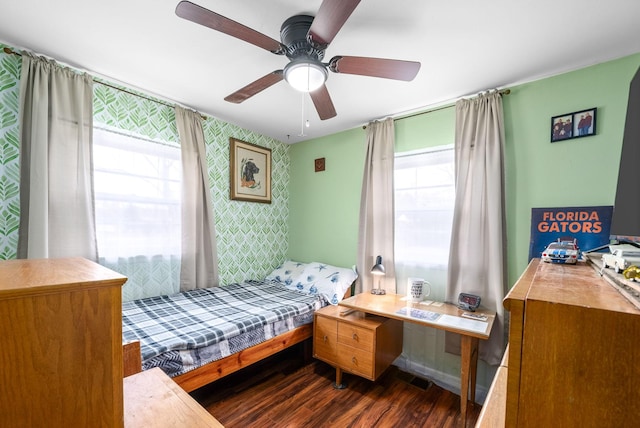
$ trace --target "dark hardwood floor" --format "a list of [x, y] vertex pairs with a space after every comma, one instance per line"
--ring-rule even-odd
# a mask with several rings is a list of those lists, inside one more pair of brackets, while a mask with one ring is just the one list
[[[332, 387], [335, 377], [335, 371], [331, 366], [314, 359], [304, 359], [298, 349], [285, 351], [262, 362], [192, 392], [191, 395], [227, 428], [268, 427], [307, 428], [318, 427], [462, 427], [460, 412], [460, 397], [423, 379], [417, 378], [392, 366], [378, 381], [373, 382], [345, 373], [344, 379], [348, 385], [346, 389], [337, 390]], [[466, 427], [473, 427], [480, 411], [480, 405], [474, 405], [469, 408]]]

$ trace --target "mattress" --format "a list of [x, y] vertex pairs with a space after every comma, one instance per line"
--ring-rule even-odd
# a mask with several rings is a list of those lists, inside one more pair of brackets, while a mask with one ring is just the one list
[[170, 376], [177, 376], [208, 363], [228, 356], [305, 324], [313, 323], [313, 312], [329, 303], [320, 295], [309, 295], [291, 289], [276, 281], [248, 281], [221, 287], [193, 290], [169, 296], [160, 296], [141, 299], [123, 303], [123, 342], [140, 340], [143, 369], [159, 367]]

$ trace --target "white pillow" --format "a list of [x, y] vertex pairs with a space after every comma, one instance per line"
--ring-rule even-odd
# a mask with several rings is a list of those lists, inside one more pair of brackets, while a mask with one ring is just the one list
[[308, 263], [304, 263], [290, 260], [286, 260], [283, 264], [279, 266], [273, 271], [264, 279], [269, 280], [274, 280], [282, 283], [286, 285], [290, 285], [297, 280], [304, 270]]
[[336, 267], [331, 265], [317, 262], [312, 262], [307, 265], [298, 279], [290, 287], [309, 294], [317, 294], [325, 296], [329, 303], [337, 305], [340, 301], [353, 282], [358, 276], [354, 269]]

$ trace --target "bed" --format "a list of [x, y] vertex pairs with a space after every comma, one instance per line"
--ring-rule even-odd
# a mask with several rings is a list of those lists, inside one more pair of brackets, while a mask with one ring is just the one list
[[[123, 336], [125, 363], [134, 355], [133, 363], [144, 370], [159, 367], [187, 391], [191, 391], [296, 344], [300, 343], [311, 337], [314, 312], [325, 305], [336, 304], [345, 296], [352, 294], [352, 286], [357, 276], [354, 269], [341, 268], [321, 263], [303, 263], [287, 260], [263, 280], [249, 281], [218, 287], [188, 291], [169, 296], [158, 296], [123, 303]], [[140, 360], [135, 359], [138, 343]]]

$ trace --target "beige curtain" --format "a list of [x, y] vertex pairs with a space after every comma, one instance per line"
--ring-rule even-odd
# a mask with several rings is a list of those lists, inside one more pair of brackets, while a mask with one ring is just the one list
[[196, 112], [175, 106], [176, 120], [180, 139], [183, 175], [182, 206], [182, 247], [180, 285], [181, 291], [217, 286], [219, 282], [217, 263], [217, 253], [215, 245], [215, 224], [208, 177], [204, 136], [200, 114]]
[[18, 258], [46, 258], [78, 256], [97, 261], [93, 189], [92, 154], [92, 77], [59, 66], [53, 61], [33, 56], [25, 52], [22, 58], [20, 89], [20, 133], [21, 143], [20, 204], [21, 213], [19, 229]]
[[[473, 99], [460, 100], [456, 104], [455, 156], [456, 194], [448, 272], [447, 301], [456, 301], [460, 291], [481, 296], [483, 306], [495, 311], [497, 315], [489, 341], [480, 341], [480, 358], [492, 365], [499, 364], [504, 348], [504, 312], [502, 301], [505, 294], [506, 264], [506, 240], [504, 186], [504, 130], [502, 100], [499, 92], [492, 92]], [[446, 351], [459, 353], [459, 338], [447, 333]]]
[[[393, 185], [394, 163], [394, 120], [389, 118], [380, 122], [372, 122], [367, 125], [367, 149], [362, 186], [360, 213], [357, 267], [359, 275], [357, 284], [358, 292], [368, 292], [373, 288], [381, 288], [390, 293], [396, 293], [396, 286], [394, 262], [394, 189]], [[371, 269], [374, 265], [378, 255], [382, 256], [382, 260], [386, 272], [383, 278], [375, 277], [371, 273]]]

